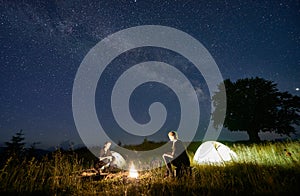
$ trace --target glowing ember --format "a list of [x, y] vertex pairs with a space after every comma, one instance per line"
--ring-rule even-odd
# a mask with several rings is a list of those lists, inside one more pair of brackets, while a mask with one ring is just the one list
[[129, 176], [127, 177], [134, 178], [138, 178], [138, 173], [133, 164], [132, 164], [129, 171]]

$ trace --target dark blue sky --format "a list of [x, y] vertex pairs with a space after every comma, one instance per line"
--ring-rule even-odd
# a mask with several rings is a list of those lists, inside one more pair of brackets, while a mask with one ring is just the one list
[[[41, 142], [40, 147], [54, 146], [66, 140], [71, 140], [77, 144], [81, 142], [74, 123], [72, 112], [72, 94], [73, 82], [79, 65], [91, 48], [105, 37], [122, 29], [140, 25], [162, 25], [172, 27], [185, 32], [192, 36], [202, 43], [211, 54], [219, 67], [223, 78], [234, 80], [247, 77], [260, 77], [277, 82], [279, 90], [289, 92], [295, 95], [300, 95], [300, 79], [300, 1], [197, 1], [193, 0], [179, 1], [149, 1], [141, 0], [103, 1], [98, 2], [90, 1], [13, 1], [3, 0], [0, 4], [0, 83], [1, 87], [0, 100], [0, 145], [9, 140], [14, 133], [23, 129], [28, 142]], [[140, 109], [133, 109], [133, 115], [140, 122], [148, 118], [142, 116], [144, 110], [151, 101], [151, 97], [145, 97], [146, 106], [139, 102], [135, 94], [132, 99], [136, 99]], [[207, 87], [202, 77], [191, 69], [186, 73], [205, 92]], [[96, 92], [100, 101], [96, 103], [98, 115], [111, 119], [105, 108], [101, 107], [105, 98], [101, 98], [100, 85]], [[152, 47], [152, 54], [157, 60], [177, 58], [175, 54], [170, 54], [166, 51], [155, 51]], [[225, 131], [221, 133], [220, 139], [230, 140], [247, 139], [245, 134], [231, 134]], [[116, 60], [115, 66], [125, 63], [133, 63], [134, 54], [127, 53]], [[176, 127], [177, 115], [171, 115], [170, 120], [175, 123], [170, 123], [166, 129]], [[106, 71], [109, 79], [117, 76], [117, 71], [111, 69]], [[165, 88], [157, 86], [151, 90], [151, 94], [155, 95], [155, 88], [159, 91]], [[178, 57], [180, 62], [183, 66], [189, 63]], [[170, 98], [169, 103], [176, 103], [176, 98]], [[155, 139], [168, 139], [161, 134]], [[170, 104], [174, 114], [179, 111]], [[120, 140], [117, 133], [113, 136], [115, 140]], [[143, 52], [145, 59], [147, 59], [147, 52]], [[111, 128], [117, 125], [106, 125]], [[169, 94], [167, 90], [163, 97]], [[105, 124], [111, 124], [108, 119]], [[141, 96], [146, 93], [140, 92]]]

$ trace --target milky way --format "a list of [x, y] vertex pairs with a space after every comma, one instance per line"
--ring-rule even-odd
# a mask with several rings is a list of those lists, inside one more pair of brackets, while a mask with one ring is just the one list
[[[234, 1], [234, 3], [213, 1], [162, 1], [124, 0], [114, 4], [110, 1], [90, 2], [74, 1], [42, 1], [36, 4], [29, 1], [0, 1], [0, 83], [1, 87], [0, 100], [0, 145], [7, 140], [16, 132], [23, 128], [29, 143], [40, 141], [43, 146], [53, 146], [65, 141], [73, 141], [77, 144], [81, 143], [74, 122], [72, 112], [72, 90], [74, 78], [80, 63], [91, 48], [101, 40], [114, 32], [127, 28], [140, 25], [162, 25], [172, 27], [188, 33], [202, 43], [212, 55], [219, 67], [224, 79], [234, 80], [247, 77], [261, 77], [275, 82], [281, 91], [287, 91], [295, 95], [300, 95], [300, 8], [299, 1], [272, 1], [260, 2]], [[202, 96], [203, 104], [207, 101], [207, 88], [203, 79], [184, 59], [175, 54], [171, 54], [166, 51], [152, 49], [151, 58], [158, 60], [164, 60], [172, 64], [177, 62], [190, 78]], [[128, 53], [115, 60], [116, 67], [122, 68], [127, 63], [134, 63], [133, 58], [148, 58], [149, 54], [141, 50], [135, 55]], [[102, 82], [114, 80], [118, 73], [115, 69], [107, 70]], [[139, 121], [143, 121], [148, 118], [139, 116], [144, 113], [133, 109], [133, 113]], [[235, 140], [243, 136], [233, 136], [229, 134], [222, 134], [222, 139]], [[99, 107], [100, 116], [106, 116], [104, 110]], [[171, 102], [176, 102], [176, 98], [170, 98]], [[111, 92], [104, 88], [103, 92]], [[174, 114], [173, 121], [178, 118]], [[175, 106], [174, 113], [178, 112]], [[97, 95], [100, 101], [101, 95]], [[141, 108], [146, 107], [141, 104]]]

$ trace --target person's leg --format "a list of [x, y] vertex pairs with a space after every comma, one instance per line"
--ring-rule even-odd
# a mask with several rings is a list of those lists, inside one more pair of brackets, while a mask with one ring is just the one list
[[175, 177], [179, 177], [178, 178], [182, 176], [182, 168], [179, 166], [177, 166], [175, 170], [176, 171], [175, 176]]
[[171, 164], [171, 160], [173, 160], [169, 157], [164, 155], [162, 156], [167, 169], [167, 173], [166, 174], [167, 176], [171, 174], [172, 177], [173, 175]]
[[181, 166], [177, 166], [176, 169], [176, 177], [179, 177], [180, 178], [184, 176], [184, 175], [188, 176], [191, 175], [191, 170], [190, 166], [180, 165]]
[[117, 166], [116, 162], [116, 158], [113, 156], [112, 160], [110, 162], [110, 167], [112, 168], [116, 168]]
[[101, 171], [102, 169], [102, 172], [105, 168], [109, 167], [110, 163], [109, 159], [104, 159], [99, 162], [99, 167]]
[[181, 178], [185, 176], [189, 175], [188, 170], [188, 168], [182, 165], [182, 166], [176, 168], [176, 176], [177, 178]]

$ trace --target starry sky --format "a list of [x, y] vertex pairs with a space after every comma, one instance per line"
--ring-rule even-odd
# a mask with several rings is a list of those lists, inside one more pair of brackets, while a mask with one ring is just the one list
[[[294, 95], [300, 95], [300, 1], [234, 1], [158, 0], [148, 1], [144, 0], [94, 1], [69, 0], [63, 1], [10, 1], [0, 0], [0, 7], [0, 147], [22, 128], [28, 143], [40, 142], [39, 147], [46, 148], [71, 141], [75, 144], [82, 144], [75, 125], [72, 112], [72, 89], [76, 72], [85, 56], [99, 41], [112, 34], [123, 29], [141, 25], [160, 25], [172, 27], [185, 32], [197, 39], [210, 53], [216, 62], [224, 79], [228, 78], [234, 81], [241, 78], [258, 76], [276, 83], [280, 91], [287, 91]], [[185, 59], [169, 51], [158, 48], [140, 48], [121, 55], [114, 60], [98, 83], [95, 103], [99, 120], [104, 126], [111, 130], [117, 130], [110, 135], [116, 142], [129, 143], [142, 141], [143, 138], [129, 137], [119, 132], [119, 127], [112, 120], [109, 104], [103, 102], [108, 98], [116, 78], [127, 68], [142, 60], [158, 60], [165, 61], [175, 66], [191, 78], [196, 89], [201, 89], [199, 95], [205, 112], [209, 113], [207, 87], [203, 78]], [[145, 113], [147, 107], [152, 100], [160, 101], [170, 108], [168, 119], [171, 123], [165, 125], [164, 130], [176, 129], [179, 109], [176, 105], [177, 99], [171, 91], [160, 85], [152, 83], [139, 87], [136, 94], [132, 95], [132, 100], [137, 107], [132, 107], [132, 115], [140, 123], [146, 122], [148, 117]], [[220, 134], [220, 139], [232, 141], [248, 139], [246, 134], [240, 133], [231, 133], [225, 130]], [[149, 138], [155, 140], [166, 140], [165, 131]], [[206, 126], [207, 120], [204, 116], [199, 129]], [[267, 134], [262, 135], [262, 139], [270, 139], [275, 137]], [[141, 88], [148, 89], [146, 93]], [[200, 140], [203, 133], [199, 133]], [[164, 103], [166, 97], [170, 97]]]

